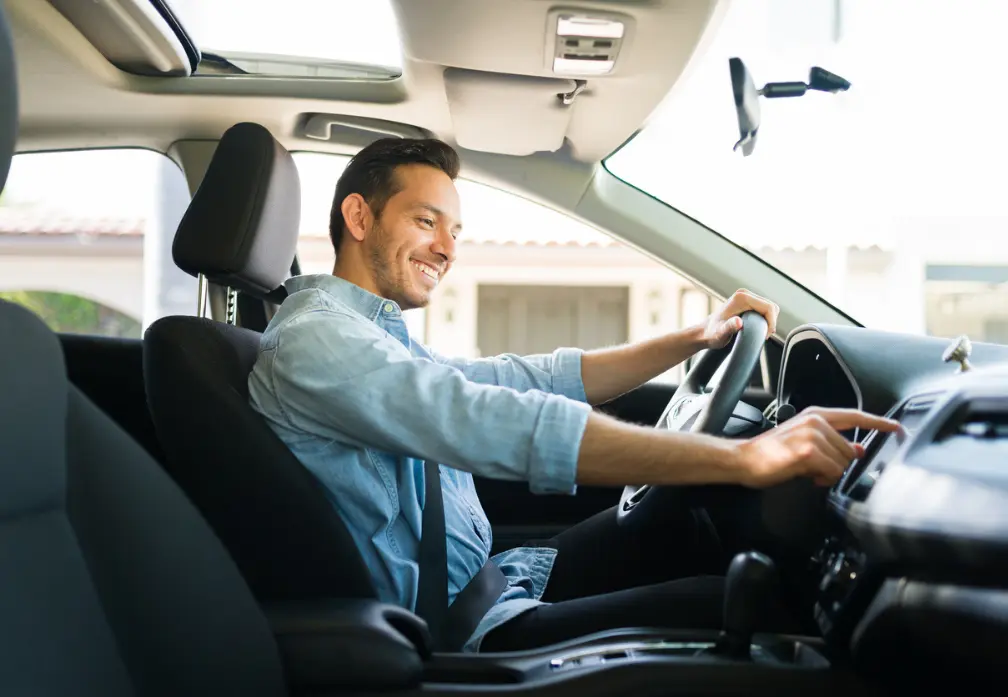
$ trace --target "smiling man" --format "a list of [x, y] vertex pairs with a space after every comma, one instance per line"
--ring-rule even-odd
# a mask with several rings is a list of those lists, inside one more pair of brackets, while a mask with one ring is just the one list
[[423, 511], [428, 491], [440, 491], [443, 499], [449, 601], [468, 606], [479, 580], [498, 579], [492, 589], [461, 639], [467, 650], [505, 650], [536, 646], [619, 626], [717, 627], [720, 620], [722, 579], [685, 577], [713, 570], [683, 562], [700, 558], [693, 528], [624, 532], [610, 510], [562, 533], [555, 539], [509, 550], [490, 560], [491, 532], [471, 475], [528, 482], [532, 492], [574, 494], [577, 484], [612, 486], [628, 484], [681, 485], [725, 482], [760, 488], [800, 476], [832, 483], [860, 450], [837, 432], [855, 426], [893, 430], [894, 423], [858, 412], [826, 411], [803, 414], [760, 436], [743, 441], [638, 427], [620, 422], [591, 410], [675, 366], [700, 349], [724, 346], [741, 326], [740, 313], [752, 309], [764, 315], [772, 332], [779, 309], [771, 303], [741, 290], [704, 323], [644, 343], [588, 352], [566, 347], [547, 355], [469, 360], [439, 356], [411, 338], [401, 312], [428, 305], [433, 290], [452, 267], [463, 217], [455, 184], [460, 164], [453, 148], [437, 140], [385, 139], [366, 147], [351, 160], [336, 186], [329, 230], [338, 256], [332, 274], [289, 279], [288, 296], [268, 326], [249, 383], [252, 403], [300, 460], [327, 489], [372, 574], [380, 599], [411, 609], [417, 608]]

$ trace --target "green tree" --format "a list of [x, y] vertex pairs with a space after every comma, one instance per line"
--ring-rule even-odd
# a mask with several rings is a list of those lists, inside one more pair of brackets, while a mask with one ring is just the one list
[[0, 291], [0, 298], [21, 305], [35, 313], [53, 330], [59, 332], [131, 338], [139, 338], [141, 334], [141, 327], [139, 322], [129, 316], [89, 299], [66, 293], [42, 291]]

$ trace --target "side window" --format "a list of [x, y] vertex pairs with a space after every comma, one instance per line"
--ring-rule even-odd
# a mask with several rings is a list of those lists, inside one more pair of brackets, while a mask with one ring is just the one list
[[[561, 345], [591, 349], [645, 339], [702, 321], [711, 312], [711, 298], [685, 278], [629, 246], [563, 214], [513, 194], [462, 179], [458, 183], [465, 225], [457, 246], [458, 260], [450, 273], [441, 281], [428, 308], [405, 313], [413, 335], [434, 349], [448, 355], [475, 357], [510, 353], [525, 354], [547, 352]], [[304, 273], [330, 273], [335, 258], [328, 237], [328, 219], [335, 183], [349, 158], [320, 154], [300, 153], [295, 156], [302, 182], [303, 200], [299, 256]], [[666, 383], [681, 380], [680, 367], [657, 379]]]
[[37, 313], [54, 331], [119, 337], [140, 338], [145, 327], [160, 316], [196, 313], [196, 281], [173, 265], [170, 249], [175, 230], [190, 198], [182, 171], [162, 153], [137, 149], [112, 149], [16, 154], [0, 204], [0, 298], [20, 304]]

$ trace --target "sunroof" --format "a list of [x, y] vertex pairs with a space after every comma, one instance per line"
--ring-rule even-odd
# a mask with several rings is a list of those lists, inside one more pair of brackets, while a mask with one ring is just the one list
[[204, 56], [196, 74], [244, 73], [266, 75], [331, 78], [389, 79], [401, 75], [402, 57], [397, 22], [389, 0], [168, 0], [167, 4]]

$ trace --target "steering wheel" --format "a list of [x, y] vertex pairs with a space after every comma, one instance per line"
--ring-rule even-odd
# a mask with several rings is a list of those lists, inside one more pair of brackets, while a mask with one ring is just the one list
[[[708, 350], [689, 371], [662, 414], [655, 427], [668, 430], [721, 435], [744, 391], [760, 356], [766, 337], [767, 323], [764, 317], [755, 311], [746, 311], [742, 316], [743, 326], [725, 348]], [[673, 505], [682, 487], [628, 486], [623, 491], [617, 513], [619, 524], [629, 524], [638, 519], [645, 520], [650, 517], [649, 511], [668, 510], [668, 505]], [[702, 389], [726, 360], [723, 373], [719, 382], [709, 394]]]

